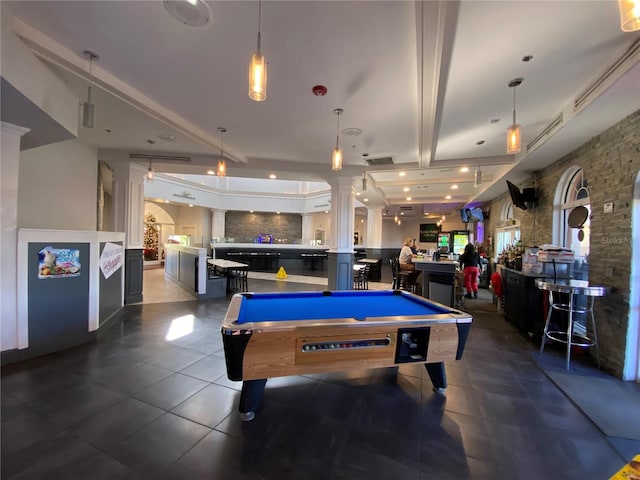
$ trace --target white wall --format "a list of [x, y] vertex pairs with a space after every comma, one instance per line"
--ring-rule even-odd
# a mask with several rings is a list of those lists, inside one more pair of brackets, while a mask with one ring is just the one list
[[211, 212], [207, 209], [199, 207], [195, 207], [181, 206], [179, 210], [178, 222], [176, 224], [176, 234], [181, 234], [186, 233], [182, 230], [184, 226], [195, 226], [195, 232], [191, 240], [191, 247], [198, 247], [209, 248], [211, 225]]
[[76, 140], [72, 140], [23, 151], [20, 157], [18, 195], [18, 228], [95, 231], [97, 227], [97, 178], [98, 172], [97, 149]]

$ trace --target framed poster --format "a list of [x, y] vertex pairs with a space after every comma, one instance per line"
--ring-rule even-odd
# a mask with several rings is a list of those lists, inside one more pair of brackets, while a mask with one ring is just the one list
[[51, 246], [47, 246], [38, 252], [38, 279], [61, 278], [67, 278], [79, 276], [81, 268], [80, 257], [80, 253], [78, 249], [66, 248], [54, 248]]
[[437, 243], [438, 239], [438, 235], [441, 231], [441, 227], [436, 224], [420, 224], [419, 242], [424, 243], [422, 242], [432, 243]]

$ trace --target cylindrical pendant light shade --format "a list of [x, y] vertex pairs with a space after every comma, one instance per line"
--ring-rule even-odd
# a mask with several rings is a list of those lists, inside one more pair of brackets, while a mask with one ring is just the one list
[[622, 31], [627, 32], [637, 31], [640, 30], [640, 0], [618, 0], [619, 4], [620, 17], [621, 21], [621, 27]]
[[226, 176], [226, 162], [223, 160], [219, 160], [217, 166], [217, 175], [220, 176]]
[[474, 183], [474, 187], [476, 187], [476, 188], [481, 185], [482, 181], [482, 171], [479, 169], [478, 168], [475, 172]]
[[152, 167], [149, 167], [146, 174], [146, 180], [149, 182], [153, 181], [154, 171]]
[[340, 148], [336, 147], [333, 151], [332, 160], [332, 170], [341, 170], [342, 168], [342, 152]]
[[249, 91], [248, 93], [249, 97], [255, 101], [263, 101], [266, 99], [267, 87], [267, 66], [265, 56], [258, 50], [252, 54], [249, 72]]
[[518, 154], [521, 150], [521, 129], [519, 124], [515, 124], [508, 128], [507, 141], [507, 154]]
[[93, 128], [94, 124], [94, 105], [90, 103], [84, 103], [82, 109], [82, 123], [83, 127], [88, 128]]

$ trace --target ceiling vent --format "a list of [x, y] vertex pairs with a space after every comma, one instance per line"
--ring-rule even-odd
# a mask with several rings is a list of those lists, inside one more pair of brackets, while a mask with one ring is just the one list
[[400, 206], [400, 211], [413, 211], [413, 207], [411, 206]]
[[393, 165], [394, 163], [392, 157], [382, 157], [380, 158], [375, 158], [371, 159], [367, 158], [366, 161], [370, 166]]
[[191, 200], [195, 200], [195, 199], [190, 192], [186, 191], [185, 191], [180, 194], [178, 194], [174, 193], [173, 196], [177, 197]]
[[528, 144], [526, 148], [528, 153], [530, 152], [542, 144], [544, 140], [545, 140], [554, 133], [557, 128], [563, 123], [563, 114], [561, 113], [558, 117], [551, 122], [539, 135]]
[[188, 162], [192, 159], [187, 156], [160, 155], [158, 154], [144, 154], [132, 153], [128, 155], [132, 159], [156, 160], [159, 161], [175, 161]]
[[616, 80], [630, 68], [629, 65], [634, 65], [636, 61], [635, 57], [640, 50], [640, 38], [632, 43], [628, 50], [619, 58], [594, 82], [581, 94], [574, 100], [574, 110], [576, 112], [586, 105], [590, 103], [595, 97], [601, 93], [600, 88], [607, 82], [612, 82]]

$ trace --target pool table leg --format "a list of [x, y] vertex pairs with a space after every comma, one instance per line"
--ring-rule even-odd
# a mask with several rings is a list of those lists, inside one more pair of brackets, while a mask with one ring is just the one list
[[437, 393], [443, 394], [447, 386], [445, 367], [444, 362], [439, 362], [437, 363], [429, 363], [425, 364], [425, 367], [433, 385], [433, 390]]
[[244, 421], [251, 421], [255, 416], [255, 412], [259, 406], [262, 398], [267, 379], [260, 379], [256, 380], [245, 380], [242, 387], [239, 406], [240, 418]]

